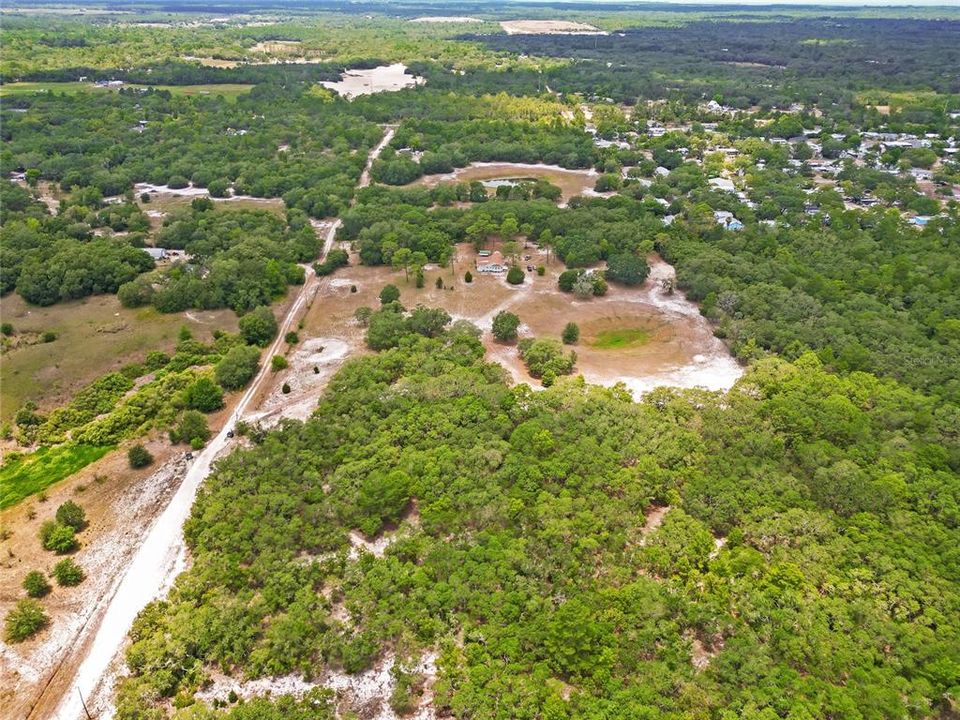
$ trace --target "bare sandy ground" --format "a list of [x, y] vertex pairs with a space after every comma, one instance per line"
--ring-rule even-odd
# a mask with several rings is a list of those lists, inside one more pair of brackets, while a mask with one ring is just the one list
[[235, 60], [228, 60], [208, 57], [186, 56], [182, 56], [181, 59], [188, 62], [196, 62], [205, 67], [224, 68], [233, 68], [238, 67], [242, 62]]
[[362, 70], [360, 69], [345, 71], [338, 82], [324, 81], [319, 84], [331, 90], [348, 99], [352, 99], [361, 95], [395, 91], [425, 83], [425, 78], [417, 76], [406, 74], [406, 66], [401, 63], [396, 63], [391, 65]]
[[519, 34], [591, 34], [604, 35], [609, 34], [589, 24], [569, 21], [553, 20], [513, 20], [500, 22], [502, 28], [508, 35]]
[[[576, 370], [589, 382], [609, 386], [622, 383], [637, 397], [659, 386], [722, 390], [730, 388], [744, 372], [695, 305], [679, 291], [666, 292], [661, 281], [675, 277], [673, 268], [657, 256], [650, 256], [651, 276], [638, 289], [611, 285], [607, 296], [582, 300], [557, 288], [557, 277], [564, 267], [544, 252], [532, 247], [521, 251], [531, 257], [520, 265], [543, 265], [548, 269], [543, 277], [528, 272], [522, 286], [510, 286], [502, 276], [479, 275], [474, 269], [476, 254], [469, 244], [460, 244], [451, 268], [427, 267], [424, 288], [416, 289], [400, 270], [352, 265], [337, 272], [337, 284], [323, 289], [321, 311], [308, 314], [306, 321], [311, 335], [336, 338], [363, 352], [363, 331], [353, 320], [354, 311], [361, 306], [379, 307], [378, 293], [385, 284], [394, 283], [401, 291], [401, 302], [410, 309], [419, 304], [445, 309], [454, 319], [466, 319], [481, 328], [488, 359], [504, 365], [514, 382], [539, 387], [539, 381], [529, 376], [514, 345], [495, 342], [491, 333], [493, 315], [505, 309], [520, 316], [520, 336], [559, 338], [565, 323], [575, 321], [581, 328], [581, 341], [571, 348], [578, 354]], [[620, 349], [601, 349], [590, 344], [599, 332], [619, 329], [641, 329], [650, 333], [647, 343]], [[465, 283], [462, 277], [467, 270], [474, 271], [473, 283]], [[438, 276], [444, 281], [444, 290], [434, 287]], [[356, 294], [349, 291], [351, 284], [357, 287]]]
[[476, 162], [464, 168], [459, 168], [450, 173], [429, 175], [424, 176], [413, 182], [410, 186], [422, 185], [432, 187], [445, 182], [463, 182], [499, 180], [512, 180], [530, 178], [541, 178], [561, 188], [561, 207], [574, 196], [588, 194], [596, 182], [598, 174], [594, 169], [575, 170], [563, 168], [556, 165], [494, 162]]
[[32, 497], [2, 512], [2, 523], [13, 534], [2, 542], [4, 560], [0, 569], [0, 613], [5, 614], [23, 594], [20, 585], [27, 572], [37, 569], [48, 571], [61, 558], [42, 550], [37, 534], [41, 523], [51, 518], [60, 504], [70, 499], [80, 504], [87, 513], [88, 525], [78, 536], [83, 546], [72, 556], [87, 574], [85, 580], [75, 588], [56, 587], [42, 602], [51, 620], [46, 630], [26, 642], [10, 645], [0, 642], [0, 704], [5, 718], [25, 718], [36, 708], [36, 717], [48, 717], [51, 708], [36, 704], [42, 691], [53, 690], [62, 679], [57, 676], [57, 669], [80, 652], [79, 639], [85, 626], [93, 620], [98, 602], [118, 579], [117, 570], [128, 563], [154, 517], [167, 502], [187, 471], [182, 448], [174, 448], [158, 437], [146, 444], [159, 463], [143, 471], [129, 470], [124, 450], [112, 453], [47, 491], [48, 499], [43, 503]]
[[409, 22], [420, 23], [481, 23], [483, 20], [476, 18], [465, 16], [427, 16], [423, 17], [415, 18]]
[[[338, 713], [340, 717], [354, 716], [370, 720], [399, 720], [399, 716], [393, 711], [388, 702], [396, 683], [391, 672], [397, 660], [391, 652], [368, 670], [352, 675], [336, 670], [328, 669], [315, 681], [309, 681], [296, 674], [274, 678], [264, 678], [243, 682], [220, 673], [213, 674], [213, 683], [196, 695], [198, 699], [210, 704], [216, 699], [226, 700], [231, 690], [244, 699], [267, 695], [291, 695], [298, 698], [317, 687], [330, 688], [336, 692]], [[431, 720], [437, 716], [432, 708], [432, 684], [437, 672], [436, 663], [438, 655], [432, 651], [427, 653], [408, 669], [414, 673], [423, 676], [425, 680], [425, 691], [414, 714], [403, 716], [409, 720]]]

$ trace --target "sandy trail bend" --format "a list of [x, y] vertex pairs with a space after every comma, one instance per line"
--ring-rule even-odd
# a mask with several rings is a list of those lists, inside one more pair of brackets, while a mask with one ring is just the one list
[[[83, 633], [93, 638], [54, 716], [58, 720], [76, 720], [87, 716], [80, 697], [87, 699], [108, 688], [100, 687], [111, 680], [109, 669], [119, 652], [137, 614], [149, 603], [168, 592], [175, 578], [186, 567], [186, 549], [181, 529], [189, 514], [200, 485], [210, 472], [215, 459], [230, 448], [232, 441], [228, 435], [237, 421], [247, 413], [249, 404], [269, 381], [272, 374], [269, 362], [265, 362], [220, 431], [194, 460], [182, 483], [149, 532], [112, 592], [102, 599], [94, 614], [99, 616], [99, 622], [90, 623]], [[267, 359], [282, 352], [285, 334], [289, 331], [309, 300], [317, 293], [321, 279], [308, 267], [306, 281], [280, 324], [276, 338], [263, 356]], [[394, 136], [396, 126], [387, 126], [383, 139], [371, 152], [358, 184], [359, 189], [370, 184], [370, 166]], [[333, 245], [341, 220], [328, 223], [320, 260], [325, 259]], [[112, 717], [113, 705], [98, 712], [100, 718]], [[89, 638], [80, 637], [77, 646], [82, 646]]]

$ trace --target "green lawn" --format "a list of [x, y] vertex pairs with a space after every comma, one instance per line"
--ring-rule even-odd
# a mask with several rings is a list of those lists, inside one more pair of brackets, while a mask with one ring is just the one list
[[51, 448], [42, 448], [32, 453], [11, 458], [0, 467], [0, 509], [8, 507], [68, 477], [103, 456], [113, 448], [112, 446], [94, 446], [69, 443]]
[[599, 349], [621, 349], [639, 346], [645, 344], [649, 341], [651, 334], [648, 330], [641, 328], [619, 328], [599, 332], [589, 345]]

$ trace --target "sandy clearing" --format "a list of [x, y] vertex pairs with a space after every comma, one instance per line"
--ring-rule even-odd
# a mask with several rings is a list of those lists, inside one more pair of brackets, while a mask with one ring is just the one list
[[[353, 675], [327, 668], [317, 681], [309, 681], [300, 676], [290, 675], [271, 678], [261, 678], [242, 682], [218, 672], [211, 673], [212, 683], [195, 695], [198, 699], [209, 704], [217, 699], [226, 700], [231, 690], [244, 699], [262, 696], [292, 695], [299, 698], [314, 688], [325, 687], [335, 690], [339, 714], [358, 713], [366, 720], [399, 720], [399, 716], [391, 709], [388, 702], [395, 686], [395, 681], [391, 673], [397, 658], [389, 652], [384, 658], [369, 669]], [[437, 673], [436, 662], [439, 654], [429, 650], [408, 670], [425, 677], [425, 692], [415, 713], [404, 717], [416, 720], [426, 720], [436, 717], [430, 705], [432, 694], [430, 687]]]
[[427, 16], [411, 19], [410, 22], [417, 23], [481, 23], [483, 20], [476, 18], [465, 16]]
[[242, 62], [235, 60], [229, 60], [207, 57], [188, 56], [181, 56], [182, 60], [189, 62], [195, 62], [203, 66], [216, 68], [227, 69], [238, 67]]
[[666, 516], [672, 508], [672, 506], [653, 506], [646, 515], [645, 522], [640, 534], [645, 538], [657, 530], [662, 524]]
[[570, 21], [556, 20], [514, 20], [500, 22], [501, 27], [508, 35], [521, 34], [575, 34], [598, 35], [607, 35], [608, 33], [588, 24]]
[[[547, 253], [531, 246], [522, 250], [524, 264], [543, 265], [548, 269], [544, 277], [528, 272], [522, 285], [510, 287], [502, 276], [479, 275], [475, 270], [476, 251], [468, 244], [460, 244], [450, 268], [427, 270], [424, 289], [417, 289], [400, 272], [384, 267], [360, 266], [354, 253], [350, 266], [337, 271], [337, 286], [324, 288], [322, 313], [310, 313], [306, 319], [311, 335], [346, 338], [343, 328], [350, 328], [348, 340], [362, 353], [364, 331], [353, 323], [353, 313], [360, 306], [379, 307], [377, 292], [389, 282], [401, 289], [401, 302], [410, 309], [419, 304], [445, 309], [454, 320], [469, 320], [484, 331], [483, 340], [488, 360], [502, 364], [514, 382], [540, 387], [539, 381], [530, 377], [518, 356], [515, 344], [497, 343], [489, 332], [494, 314], [504, 309], [517, 314], [521, 320], [521, 336], [558, 338], [566, 322], [575, 321], [581, 328], [581, 342], [572, 348], [578, 356], [575, 372], [591, 383], [609, 386], [622, 383], [638, 397], [656, 387], [669, 386], [718, 390], [730, 388], [744, 372], [695, 305], [679, 291], [669, 292], [662, 283], [674, 280], [673, 268], [657, 256], [650, 256], [651, 276], [638, 289], [612, 285], [605, 297], [580, 300], [557, 289], [557, 277], [564, 267]], [[590, 345], [597, 333], [608, 330], [642, 328], [650, 334], [647, 343], [619, 349], [603, 349]], [[475, 275], [472, 284], [465, 283], [462, 276], [468, 268]], [[434, 287], [438, 276], [444, 281], [444, 290]], [[349, 293], [349, 285], [357, 285], [357, 293]]]
[[[60, 504], [70, 498], [86, 509], [89, 524], [79, 535], [82, 546], [73, 556], [86, 573], [86, 579], [76, 588], [56, 588], [42, 601], [51, 619], [51, 625], [34, 639], [15, 645], [0, 644], [0, 701], [9, 717], [26, 717], [36, 708], [44, 718], [42, 706], [37, 704], [43, 692], [59, 685], [58, 670], [82, 649], [83, 630], [95, 619], [101, 598], [109, 595], [118, 578], [115, 571], [130, 561], [152, 520], [172, 495], [187, 470], [183, 453], [160, 439], [145, 443], [162, 464], [138, 473], [128, 469], [124, 450], [111, 453], [66, 481], [48, 489], [49, 500], [41, 504], [33, 497], [3, 512], [3, 524], [15, 533], [5, 542], [5, 561], [0, 572], [0, 608], [5, 612], [19, 596], [23, 574], [33, 569], [49, 570], [60, 558], [42, 550], [36, 536], [40, 523], [50, 518]], [[30, 520], [31, 509], [37, 516]]]
[[406, 74], [407, 67], [402, 62], [369, 69], [360, 69], [348, 70], [341, 75], [341, 80], [337, 82], [323, 81], [319, 84], [331, 90], [348, 99], [352, 99], [361, 95], [372, 94], [382, 92], [391, 92], [423, 84], [426, 80], [422, 77]]
[[295, 40], [273, 40], [258, 42], [250, 47], [249, 51], [253, 53], [278, 54], [294, 54], [299, 53], [303, 43]]
[[563, 207], [572, 197], [585, 194], [592, 189], [599, 175], [593, 168], [580, 170], [564, 168], [556, 165], [521, 163], [489, 162], [476, 162], [466, 167], [457, 169], [450, 173], [426, 175], [411, 183], [408, 187], [420, 185], [432, 187], [445, 182], [460, 182], [510, 180], [530, 178], [542, 178], [561, 188], [560, 206]]
[[[289, 368], [278, 373], [269, 392], [259, 405], [260, 411], [243, 418], [248, 422], [255, 421], [268, 428], [284, 418], [306, 420], [312, 413], [323, 389], [354, 348], [348, 338], [319, 337], [311, 338], [287, 355]], [[287, 393], [283, 392], [284, 384], [291, 390]]]

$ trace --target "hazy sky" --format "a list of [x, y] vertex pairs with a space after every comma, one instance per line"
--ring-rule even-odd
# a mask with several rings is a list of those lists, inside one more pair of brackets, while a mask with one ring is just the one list
[[663, 0], [661, 1], [683, 4], [712, 5], [802, 5], [833, 5], [856, 6], [925, 6], [960, 7], [960, 0], [775, 0], [771, 2], [771, 0]]

